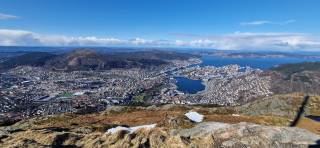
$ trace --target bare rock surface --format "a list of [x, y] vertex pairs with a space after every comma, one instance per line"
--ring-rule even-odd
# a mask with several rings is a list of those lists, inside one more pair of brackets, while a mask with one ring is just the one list
[[93, 132], [84, 134], [67, 131], [48, 129], [35, 129], [10, 133], [6, 132], [6, 137], [2, 137], [0, 144], [4, 147], [60, 147], [64, 146], [75, 147], [112, 147], [116, 148], [131, 147], [189, 147], [249, 147], [257, 148], [266, 147], [299, 147], [303, 148], [315, 144], [320, 138], [320, 136], [300, 128], [270, 126], [266, 126], [243, 122], [236, 124], [231, 124], [215, 122], [204, 122], [198, 124], [191, 128], [183, 129], [168, 129], [160, 127], [149, 129], [143, 129], [143, 128], [133, 132], [123, 131], [119, 131], [115, 133], [99, 132]]
[[314, 144], [320, 138], [319, 135], [310, 132], [303, 129], [292, 127], [287, 127], [265, 126], [243, 122], [238, 124], [230, 124], [214, 122], [208, 122], [206, 123], [201, 123], [194, 127], [193, 128], [181, 130], [176, 132], [176, 134], [184, 137], [188, 137], [193, 139], [210, 136], [213, 137], [216, 142], [219, 146], [228, 147], [236, 147], [241, 145], [247, 147], [259, 147], [259, 145], [262, 147], [278, 147], [293, 146], [302, 147], [306, 146], [310, 144]]

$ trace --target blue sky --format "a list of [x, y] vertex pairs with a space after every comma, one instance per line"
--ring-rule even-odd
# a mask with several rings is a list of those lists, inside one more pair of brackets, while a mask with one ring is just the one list
[[228, 50], [237, 49], [259, 49], [308, 50], [317, 50], [320, 46], [319, 36], [320, 32], [320, 8], [320, 1], [316, 0], [156, 0], [35, 0], [1, 0], [0, 5], [0, 45], [30, 45], [63, 46], [83, 45], [102, 46], [146, 46], [215, 48]]

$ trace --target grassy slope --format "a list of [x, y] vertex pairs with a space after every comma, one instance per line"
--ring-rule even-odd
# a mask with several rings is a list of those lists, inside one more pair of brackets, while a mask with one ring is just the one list
[[[71, 113], [44, 117], [39, 117], [20, 122], [13, 126], [21, 128], [25, 130], [32, 129], [51, 128], [53, 127], [61, 129], [67, 129], [75, 132], [83, 129], [100, 132], [104, 132], [108, 129], [119, 125], [126, 126], [136, 126], [157, 123], [158, 126], [170, 129], [192, 127], [194, 123], [187, 122], [184, 115], [187, 111], [194, 110], [204, 115], [204, 121], [211, 121], [229, 123], [249, 122], [264, 125], [287, 126], [291, 123], [294, 118], [296, 112], [300, 106], [301, 101], [301, 96], [298, 94], [289, 94], [285, 95], [280, 95], [262, 99], [242, 106], [232, 107], [213, 107], [168, 105], [157, 107], [153, 106], [149, 107], [113, 107], [99, 113], [88, 114], [84, 115], [70, 114]], [[315, 133], [319, 134], [320, 123], [311, 120], [303, 117], [298, 123], [298, 127], [306, 129]], [[309, 115], [318, 115], [320, 106], [319, 105], [320, 97], [312, 97], [306, 108], [306, 113]]]

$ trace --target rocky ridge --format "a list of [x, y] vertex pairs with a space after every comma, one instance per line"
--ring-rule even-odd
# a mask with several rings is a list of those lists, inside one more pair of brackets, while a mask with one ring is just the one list
[[162, 127], [158, 127], [153, 129], [141, 129], [132, 133], [125, 131], [119, 131], [113, 134], [101, 132], [81, 133], [72, 132], [61, 129], [37, 129], [22, 131], [11, 131], [13, 132], [10, 136], [4, 137], [2, 135], [1, 142], [3, 147], [60, 147], [64, 146], [73, 147], [113, 147], [117, 148], [124, 147], [179, 147], [244, 147], [251, 147], [255, 148], [262, 147], [307, 147], [310, 145], [315, 145], [320, 138], [320, 136], [303, 129], [297, 128], [265, 126], [243, 122], [236, 124], [230, 124], [215, 122], [205, 122], [194, 126], [193, 128], [184, 129], [168, 130]]
[[[81, 115], [73, 114], [64, 114], [32, 118], [18, 122], [14, 124], [0, 127], [0, 145], [4, 147], [254, 147], [306, 147], [313, 145], [319, 144], [320, 136], [320, 123], [315, 122], [303, 117], [298, 123], [297, 127], [289, 127], [302, 101], [300, 94], [286, 94], [288, 95], [275, 96], [267, 98], [236, 107], [213, 107], [172, 105], [141, 107], [115, 106], [99, 113]], [[156, 124], [156, 128], [146, 129], [140, 129], [133, 132], [121, 130], [112, 134], [107, 132], [110, 129], [118, 126], [127, 127], [134, 127], [152, 124]], [[314, 105], [319, 101], [319, 97], [312, 96], [306, 108], [305, 115], [314, 115], [318, 116], [318, 106]], [[203, 122], [197, 123], [190, 121], [184, 114], [190, 111], [198, 112], [204, 116]]]

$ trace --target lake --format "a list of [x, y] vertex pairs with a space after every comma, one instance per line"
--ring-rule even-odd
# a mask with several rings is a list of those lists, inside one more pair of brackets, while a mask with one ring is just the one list
[[[202, 59], [203, 62], [198, 65], [203, 66], [214, 66], [219, 67], [232, 64], [237, 64], [241, 66], [242, 67], [248, 66], [254, 68], [258, 68], [264, 70], [268, 69], [274, 66], [281, 65], [279, 64], [294, 63], [305, 62], [310, 61], [308, 62], [316, 61], [320, 61], [320, 59], [295, 58], [228, 58], [212, 56], [203, 56]], [[205, 86], [203, 85], [201, 80], [193, 80], [183, 77], [176, 77], [177, 82], [176, 84], [178, 88], [178, 90], [183, 92], [185, 93], [194, 94], [205, 89]]]
[[176, 89], [178, 90], [185, 93], [194, 94], [205, 89], [205, 86], [203, 85], [201, 80], [195, 80], [189, 79], [185, 77], [175, 77], [176, 82], [177, 80], [176, 84], [178, 88]]

